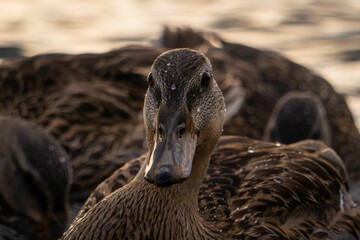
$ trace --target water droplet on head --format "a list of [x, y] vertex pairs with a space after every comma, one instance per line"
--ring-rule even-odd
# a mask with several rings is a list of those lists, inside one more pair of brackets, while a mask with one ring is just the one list
[[255, 152], [255, 148], [250, 146], [249, 148], [248, 146], [248, 153], [254, 153]]
[[197, 108], [197, 112], [200, 112], [202, 110], [199, 108]]
[[176, 86], [174, 82], [171, 86], [171, 90], [175, 90], [176, 88]]
[[172, 74], [172, 77], [174, 77], [174, 74]]
[[281, 145], [281, 143], [280, 142], [276, 142], [275, 145], [276, 147], [280, 147]]
[[172, 63], [167, 63], [167, 66], [170, 66], [171, 64]]

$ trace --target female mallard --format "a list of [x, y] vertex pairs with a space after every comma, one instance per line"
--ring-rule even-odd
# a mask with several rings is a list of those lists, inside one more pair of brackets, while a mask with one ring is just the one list
[[71, 176], [71, 171], [66, 153], [55, 139], [47, 134], [41, 129], [25, 121], [13, 118], [1, 117], [0, 120], [0, 239], [19, 239], [24, 240], [29, 239], [57, 239], [63, 232], [67, 226], [69, 214], [69, 195]]
[[150, 84], [145, 98], [144, 113], [144, 121], [149, 151], [138, 173], [132, 181], [109, 195], [99, 202], [87, 212], [75, 220], [62, 239], [230, 239], [234, 238], [247, 239], [311, 239], [324, 238], [337, 239], [341, 237], [360, 238], [360, 217], [347, 190], [347, 175], [341, 160], [334, 151], [319, 142], [309, 141], [286, 146], [238, 137], [222, 137], [216, 151], [210, 156], [221, 135], [224, 118], [224, 98], [214, 79], [210, 62], [204, 55], [196, 51], [187, 49], [178, 49], [169, 51], [161, 55], [155, 60], [148, 78]]
[[343, 97], [336, 93], [332, 87], [323, 79], [302, 66], [297, 64], [274, 52], [252, 48], [244, 45], [229, 43], [215, 36], [196, 32], [190, 29], [180, 29], [173, 31], [166, 29], [162, 35], [158, 46], [128, 46], [105, 53], [72, 55], [66, 54], [52, 54], [40, 55], [9, 63], [0, 66], [0, 113], [15, 115], [34, 120], [57, 138], [68, 153], [74, 170], [74, 182], [71, 192], [72, 201], [83, 202], [98, 184], [129, 160], [145, 152], [143, 121], [141, 111], [147, 86], [146, 77], [150, 66], [158, 55], [169, 48], [180, 47], [190, 47], [204, 51], [211, 61], [220, 88], [223, 92], [227, 108], [225, 115], [224, 133], [240, 135], [261, 139], [272, 110], [279, 98], [289, 91], [310, 91], [319, 96], [327, 113], [332, 134], [331, 145], [340, 155], [348, 169], [350, 180], [359, 180], [360, 162], [359, 133]]

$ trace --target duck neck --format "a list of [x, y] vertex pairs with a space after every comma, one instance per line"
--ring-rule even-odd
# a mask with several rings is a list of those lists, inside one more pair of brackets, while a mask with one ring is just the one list
[[[154, 226], [158, 226], [165, 221], [173, 226], [178, 226], [175, 230], [171, 229], [172, 233], [175, 234], [172, 239], [222, 239], [222, 238], [218, 230], [212, 225], [201, 218], [199, 214], [198, 205], [198, 193], [206, 173], [210, 158], [210, 153], [204, 148], [201, 147], [196, 150], [192, 167], [192, 172], [188, 179], [181, 183], [175, 184], [169, 187], [158, 187], [146, 181], [144, 177], [145, 168], [147, 163], [145, 162], [133, 182], [133, 184], [140, 185], [139, 189], [142, 189], [151, 194], [142, 197], [150, 199], [152, 208], [148, 211], [154, 211], [154, 213], [148, 215], [150, 219], [147, 221], [153, 222]], [[164, 227], [163, 231], [166, 236], [166, 232], [169, 231], [169, 227]], [[155, 216], [161, 216], [158, 220]], [[147, 201], [145, 198], [140, 201]], [[156, 208], [157, 205], [161, 208]]]
[[209, 150], [205, 148], [200, 146], [196, 150], [192, 166], [192, 171], [188, 179], [184, 182], [182, 188], [185, 189], [183, 190], [188, 189], [187, 191], [191, 191], [188, 193], [188, 197], [191, 197], [192, 201], [196, 203], [196, 207], [198, 207], [198, 198], [199, 190], [202, 184], [206, 174], [210, 160], [211, 151], [206, 151]]

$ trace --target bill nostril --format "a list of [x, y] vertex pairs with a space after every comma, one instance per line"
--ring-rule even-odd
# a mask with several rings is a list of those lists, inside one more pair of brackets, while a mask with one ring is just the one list
[[178, 129], [178, 136], [180, 139], [185, 132], [186, 131], [185, 126], [180, 126]]
[[158, 132], [161, 137], [163, 135], [163, 131], [164, 127], [160, 125], [158, 128]]
[[169, 185], [171, 183], [172, 177], [170, 172], [168, 171], [163, 171], [159, 173], [156, 176], [156, 184], [160, 186]]

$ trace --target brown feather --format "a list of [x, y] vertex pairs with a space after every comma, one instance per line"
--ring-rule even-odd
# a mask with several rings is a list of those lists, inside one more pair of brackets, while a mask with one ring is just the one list
[[331, 145], [343, 160], [347, 168], [351, 182], [359, 180], [360, 164], [358, 160], [360, 155], [360, 136], [344, 98], [334, 91], [328, 82], [305, 68], [276, 53], [252, 48], [244, 45], [225, 42], [216, 35], [197, 32], [191, 29], [166, 29], [162, 35], [157, 47], [141, 47], [129, 46], [103, 54], [83, 54], [77, 55], [55, 54], [45, 54], [8, 63], [0, 67], [0, 82], [1, 88], [0, 103], [1, 113], [34, 120], [58, 138], [69, 154], [74, 170], [74, 186], [72, 192], [72, 200], [83, 201], [93, 189], [116, 169], [132, 158], [145, 152], [141, 110], [147, 85], [146, 78], [153, 60], [168, 47], [190, 46], [205, 53], [212, 62], [214, 73], [225, 98], [227, 109], [225, 120], [224, 133], [240, 135], [261, 139], [270, 114], [278, 99], [289, 91], [309, 91], [319, 96], [327, 113], [332, 134]]

